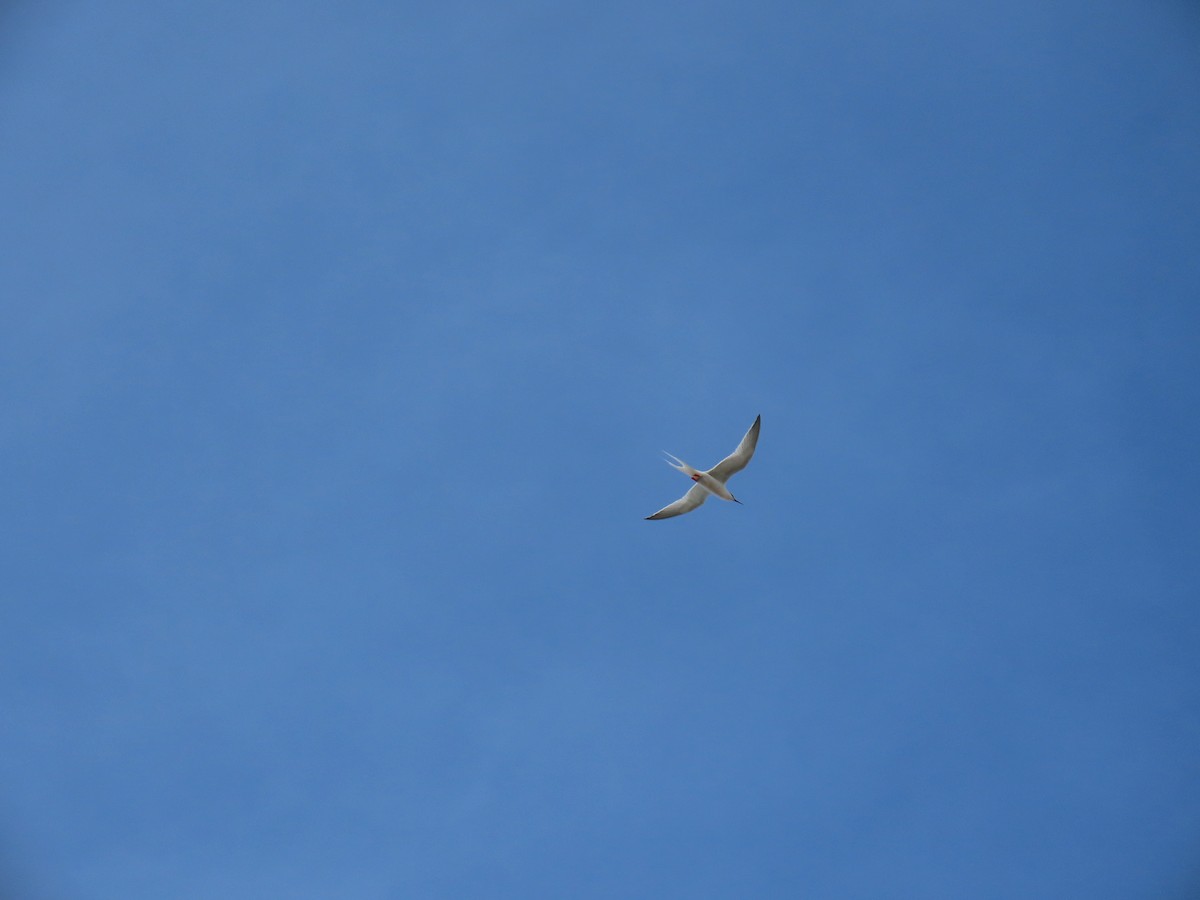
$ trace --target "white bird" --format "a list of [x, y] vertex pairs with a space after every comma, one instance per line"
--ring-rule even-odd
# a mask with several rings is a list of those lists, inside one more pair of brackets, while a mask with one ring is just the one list
[[746, 466], [754, 454], [760, 430], [761, 416], [757, 416], [755, 421], [747, 432], [734, 452], [706, 472], [697, 470], [670, 454], [666, 454], [668, 464], [689, 476], [695, 483], [684, 496], [650, 516], [646, 520], [663, 519], [680, 515], [692, 511], [704, 503], [710, 493], [726, 500], [742, 503], [724, 486], [728, 479]]

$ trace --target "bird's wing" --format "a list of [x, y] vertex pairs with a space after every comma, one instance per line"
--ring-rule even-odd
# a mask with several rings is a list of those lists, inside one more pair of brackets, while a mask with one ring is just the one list
[[760, 430], [761, 416], [757, 416], [755, 421], [747, 432], [734, 452], [709, 470], [708, 474], [723, 484], [734, 474], [742, 470], [747, 464], [754, 454]]
[[647, 520], [663, 519], [680, 515], [692, 511], [705, 502], [709, 492], [698, 483], [692, 486], [684, 496], [650, 516], [646, 517]]

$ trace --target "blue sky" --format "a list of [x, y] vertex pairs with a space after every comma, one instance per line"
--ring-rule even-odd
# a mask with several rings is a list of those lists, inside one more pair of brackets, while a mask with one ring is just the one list
[[[349, 3], [9, 4], [0, 20], [0, 237], [4, 615], [0, 638], [0, 886], [17, 898], [804, 897], [1181, 898], [1200, 892], [1200, 482], [1200, 307], [1200, 17], [1188, 2], [831, 3]], [[658, 451], [710, 466], [763, 414], [759, 453], [733, 486], [744, 506], [713, 502], [683, 519], [642, 521], [688, 487]]]

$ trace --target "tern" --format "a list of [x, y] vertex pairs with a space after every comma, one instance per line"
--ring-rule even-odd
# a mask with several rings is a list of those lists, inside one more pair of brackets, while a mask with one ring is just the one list
[[684, 496], [645, 519], [655, 520], [678, 516], [698, 508], [712, 494], [726, 500], [741, 503], [725, 486], [728, 479], [746, 466], [754, 454], [759, 435], [761, 419], [759, 414], [734, 452], [707, 471], [696, 470], [683, 461], [664, 451], [668, 464], [690, 477], [694, 484]]

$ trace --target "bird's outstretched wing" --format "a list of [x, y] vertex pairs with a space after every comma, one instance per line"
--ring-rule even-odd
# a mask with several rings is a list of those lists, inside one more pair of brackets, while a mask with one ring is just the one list
[[651, 520], [663, 519], [680, 515], [692, 511], [705, 502], [709, 492], [699, 484], [694, 484], [684, 496], [650, 516], [644, 518]]
[[707, 473], [721, 483], [725, 483], [729, 477], [743, 469], [753, 456], [759, 435], [761, 420], [760, 414], [747, 432], [734, 452], [710, 469]]

